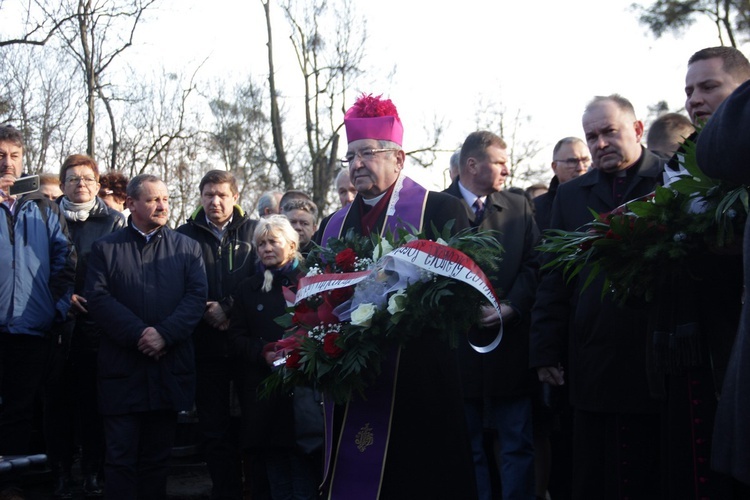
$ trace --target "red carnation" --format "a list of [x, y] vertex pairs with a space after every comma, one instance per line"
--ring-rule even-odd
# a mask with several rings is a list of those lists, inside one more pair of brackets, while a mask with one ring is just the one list
[[343, 349], [336, 344], [337, 339], [341, 336], [337, 333], [330, 333], [325, 335], [323, 345], [323, 350], [329, 357], [333, 358], [337, 358], [343, 353]]
[[342, 271], [346, 272], [350, 272], [354, 270], [354, 266], [357, 256], [354, 250], [350, 248], [346, 248], [337, 254], [335, 258], [335, 263]]

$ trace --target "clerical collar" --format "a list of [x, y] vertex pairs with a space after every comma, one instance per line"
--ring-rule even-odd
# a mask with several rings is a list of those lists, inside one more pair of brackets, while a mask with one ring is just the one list
[[371, 207], [375, 206], [381, 199], [389, 193], [390, 189], [385, 191], [379, 195], [371, 199], [366, 199], [362, 196], [362, 201], [367, 205]]
[[608, 173], [602, 172], [603, 173], [611, 178], [627, 177], [637, 171], [642, 163], [645, 157], [645, 148], [642, 147], [642, 151], [641, 154], [637, 160], [629, 166], [623, 169]]
[[473, 193], [464, 186], [459, 179], [458, 184], [459, 189], [462, 195], [469, 207], [473, 207], [477, 199], [481, 200], [482, 204], [486, 204], [487, 195], [479, 197]]

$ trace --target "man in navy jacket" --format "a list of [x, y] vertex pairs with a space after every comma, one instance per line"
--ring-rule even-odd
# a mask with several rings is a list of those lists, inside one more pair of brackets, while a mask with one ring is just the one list
[[86, 290], [91, 316], [103, 328], [98, 363], [99, 402], [104, 421], [107, 446], [105, 461], [106, 498], [166, 498], [167, 463], [173, 443], [178, 411], [192, 410], [195, 387], [195, 365], [192, 334], [205, 309], [207, 293], [206, 275], [200, 247], [197, 242], [166, 227], [168, 216], [168, 194], [166, 185], [157, 177], [146, 174], [134, 177], [128, 185], [126, 204], [131, 214], [129, 226], [97, 241], [90, 252]]

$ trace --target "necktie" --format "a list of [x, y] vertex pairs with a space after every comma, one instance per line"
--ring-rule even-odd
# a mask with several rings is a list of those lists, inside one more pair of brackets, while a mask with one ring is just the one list
[[473, 205], [476, 217], [476, 223], [478, 224], [482, 220], [484, 213], [485, 209], [485, 205], [484, 204], [480, 198], [477, 198]]

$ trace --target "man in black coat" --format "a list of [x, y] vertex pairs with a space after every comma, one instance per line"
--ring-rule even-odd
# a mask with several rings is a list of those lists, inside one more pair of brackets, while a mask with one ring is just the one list
[[208, 280], [208, 298], [203, 315], [195, 330], [196, 380], [196, 404], [205, 457], [212, 480], [212, 498], [219, 499], [241, 498], [242, 492], [238, 423], [231, 418], [231, 383], [236, 384], [241, 373], [236, 356], [230, 356], [227, 331], [233, 305], [232, 295], [240, 282], [254, 274], [256, 262], [252, 241], [257, 221], [248, 218], [237, 203], [239, 195], [236, 179], [231, 173], [223, 170], [212, 170], [205, 174], [199, 185], [201, 205], [177, 231], [190, 237], [200, 244]]
[[[427, 330], [400, 351], [390, 353], [386, 363], [395, 363], [396, 382], [386, 392], [381, 374], [375, 393], [388, 393], [385, 404], [359, 414], [368, 428], [377, 415], [385, 415], [391, 427], [385, 432], [374, 430], [373, 443], [383, 443], [385, 456], [374, 461], [369, 457], [374, 446], [360, 453], [351, 442], [343, 440], [333, 447], [337, 454], [331, 465], [333, 498], [365, 498], [379, 494], [379, 498], [398, 499], [430, 498], [471, 499], [477, 496], [467, 429], [463, 409], [456, 352], [438, 338], [438, 332]], [[392, 101], [363, 95], [345, 115], [348, 149], [342, 163], [349, 168], [350, 178], [358, 193], [353, 203], [333, 214], [317, 232], [316, 241], [325, 245], [328, 239], [342, 237], [350, 227], [360, 234], [382, 233], [411, 225], [433, 237], [432, 224], [440, 231], [450, 221], [455, 221], [454, 231], [469, 227], [467, 215], [460, 201], [446, 194], [428, 191], [401, 173], [406, 159], [402, 147], [403, 127]], [[353, 401], [346, 409], [346, 416], [334, 421], [350, 429], [364, 401]], [[374, 473], [348, 477], [338, 471], [347, 466]], [[363, 475], [376, 478], [364, 487]], [[343, 456], [350, 456], [353, 463], [347, 464]], [[364, 393], [371, 402], [373, 391]]]
[[[562, 386], [567, 375], [574, 415], [573, 497], [578, 498], [615, 498], [619, 491], [636, 498], [656, 498], [658, 494], [659, 419], [657, 402], [650, 397], [646, 371], [647, 311], [645, 307], [620, 307], [608, 296], [601, 298], [602, 276], [582, 292], [586, 274], [579, 275], [568, 284], [559, 271], [543, 272], [532, 314], [531, 339], [531, 366], [536, 367], [540, 382]], [[573, 232], [592, 220], [590, 208], [600, 213], [610, 211], [628, 201], [651, 193], [661, 179], [663, 166], [657, 157], [641, 146], [644, 126], [636, 117], [631, 103], [618, 94], [594, 99], [586, 108], [582, 121], [587, 143], [593, 159], [594, 170], [560, 186], [553, 205], [551, 227]], [[569, 363], [564, 372], [560, 364], [568, 348]]]
[[156, 176], [144, 174], [133, 178], [128, 185], [126, 202], [131, 214], [128, 226], [95, 242], [90, 253], [85, 293], [91, 316], [102, 329], [98, 362], [99, 405], [104, 421], [106, 444], [105, 471], [105, 494], [107, 498], [166, 498], [167, 463], [174, 440], [178, 412], [191, 410], [194, 402], [195, 380], [195, 364], [192, 334], [205, 309], [207, 289], [206, 278], [200, 247], [195, 241], [166, 227], [168, 219], [168, 194], [166, 185]]
[[[750, 498], [750, 431], [747, 424], [750, 413], [748, 394], [750, 390], [750, 344], [747, 339], [750, 334], [750, 300], [744, 298], [738, 332], [724, 380], [721, 398], [718, 403], [711, 461], [714, 469], [729, 475], [739, 481], [736, 486], [738, 498]], [[750, 126], [750, 80], [741, 85], [719, 106], [702, 131], [697, 143], [697, 157], [700, 168], [708, 175], [746, 185], [750, 184], [750, 171], [747, 167], [747, 161], [750, 156], [750, 142], [747, 137]], [[745, 295], [750, 289], [750, 216], [745, 225], [743, 249]]]
[[[480, 354], [463, 342], [459, 347], [461, 377], [480, 498], [492, 499], [488, 466], [483, 445], [484, 415], [489, 414], [490, 426], [498, 432], [503, 498], [531, 498], [534, 494], [534, 452], [532, 432], [532, 394], [537, 385], [535, 372], [529, 368], [529, 317], [538, 281], [538, 264], [534, 249], [539, 236], [530, 205], [525, 196], [501, 190], [508, 173], [507, 144], [498, 136], [486, 130], [469, 134], [463, 144], [460, 156], [460, 175], [445, 192], [461, 200], [472, 224], [480, 231], [494, 230], [504, 250], [499, 270], [489, 275], [501, 304], [502, 323], [504, 331], [502, 343], [490, 353]], [[484, 338], [491, 338], [500, 323], [495, 309], [487, 308], [483, 320]], [[476, 332], [475, 338], [482, 338], [481, 332]], [[480, 203], [482, 210], [474, 207]]]
[[[657, 393], [663, 401], [662, 464], [664, 483], [664, 497], [671, 499], [731, 498], [731, 481], [711, 469], [709, 464], [713, 442], [714, 419], [721, 394], [722, 383], [737, 329], [741, 307], [742, 287], [742, 259], [738, 252], [705, 250], [691, 254], [682, 266], [682, 272], [672, 276], [655, 298], [652, 318], [654, 326], [653, 371], [659, 384]], [[709, 47], [697, 51], [689, 58], [685, 78], [686, 110], [698, 129], [741, 82], [750, 78], [750, 63], [740, 51], [732, 47]], [[678, 144], [678, 152], [671, 157], [667, 171], [680, 167], [681, 160], [686, 154]], [[657, 342], [667, 337], [680, 338], [679, 342]], [[684, 481], [684, 477], [703, 478], [694, 484]], [[694, 143], [698, 140], [699, 132], [694, 132], [688, 139]]]

